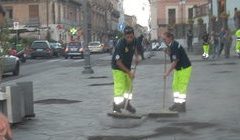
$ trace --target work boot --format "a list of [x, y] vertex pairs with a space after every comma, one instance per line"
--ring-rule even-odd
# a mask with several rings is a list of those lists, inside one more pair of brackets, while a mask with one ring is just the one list
[[172, 111], [178, 111], [179, 105], [179, 103], [174, 103], [170, 108], [169, 106], [169, 110]]
[[180, 103], [177, 110], [179, 111], [177, 112], [186, 112], [186, 103], [185, 102], [181, 104]]
[[121, 103], [118, 105], [114, 103], [113, 104], [113, 112], [116, 113], [122, 113], [121, 109], [124, 108], [124, 103], [125, 102]]
[[136, 109], [131, 105], [130, 101], [128, 101], [127, 108], [126, 108], [130, 113], [135, 114], [136, 113]]

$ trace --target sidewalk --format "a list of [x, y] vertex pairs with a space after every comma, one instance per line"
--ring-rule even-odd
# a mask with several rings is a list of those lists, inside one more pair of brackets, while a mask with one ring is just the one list
[[[13, 131], [14, 133], [14, 140], [107, 140], [171, 140], [239, 140], [240, 126], [239, 127], [240, 117], [240, 113], [239, 109], [240, 105], [239, 85], [240, 65], [239, 59], [233, 58], [226, 60], [211, 62], [206, 62], [200, 61], [201, 56], [195, 56], [191, 55], [190, 57], [193, 62], [193, 74], [188, 96], [187, 109], [187, 114], [180, 114], [180, 118], [156, 119], [147, 119], [140, 123], [135, 120], [115, 120], [106, 116], [107, 112], [111, 111], [113, 91], [110, 62], [110, 57], [98, 61], [109, 61], [109, 63], [98, 64], [93, 67], [95, 74], [91, 75], [81, 75], [82, 67], [64, 67], [60, 69], [53, 69], [39, 74], [21, 78], [4, 84], [4, 85], [20, 81], [33, 81], [34, 85], [35, 101], [47, 99], [64, 99], [69, 100], [64, 102], [59, 101], [54, 104], [35, 104], [35, 108], [36, 118], [33, 119], [16, 126]], [[134, 99], [133, 103], [139, 113], [143, 113], [158, 112], [162, 105], [163, 82], [162, 78], [163, 72], [162, 60], [163, 56], [160, 52], [153, 57], [143, 62], [137, 69], [136, 78], [134, 82]], [[169, 77], [167, 83], [167, 106], [172, 105], [171, 80]], [[112, 128], [115, 127], [125, 127], [135, 126], [136, 123], [140, 125], [133, 128]], [[77, 103], [69, 104], [72, 101], [82, 101]], [[98, 84], [106, 84], [104, 87]]]

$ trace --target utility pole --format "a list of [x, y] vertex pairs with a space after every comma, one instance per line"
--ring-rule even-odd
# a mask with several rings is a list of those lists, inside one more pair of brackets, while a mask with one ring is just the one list
[[49, 30], [49, 0], [46, 0], [46, 8], [47, 6], [46, 10], [46, 14], [47, 18], [46, 16], [47, 20], [47, 37], [46, 38], [49, 42], [49, 33], [50, 35]]
[[208, 0], [209, 6], [209, 14], [208, 12], [209, 18], [209, 28], [208, 29], [210, 34], [213, 30], [212, 20], [213, 14], [213, 1], [212, 0]]
[[83, 11], [84, 13], [83, 12], [84, 19], [83, 23], [85, 24], [83, 24], [84, 36], [83, 34], [84, 38], [84, 42], [81, 44], [83, 45], [85, 49], [83, 50], [85, 50], [84, 53], [85, 63], [84, 70], [81, 72], [84, 74], [93, 74], [94, 72], [92, 68], [91, 69], [90, 58], [90, 51], [88, 47], [89, 37], [88, 19], [89, 19], [88, 14], [88, 0], [82, 0]]

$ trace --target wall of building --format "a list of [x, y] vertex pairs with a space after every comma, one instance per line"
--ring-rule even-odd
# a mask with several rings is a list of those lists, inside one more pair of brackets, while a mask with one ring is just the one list
[[167, 27], [169, 23], [169, 18], [170, 18], [168, 14], [169, 9], [174, 9], [176, 10], [175, 15], [176, 13], [176, 20], [175, 24], [186, 23], [188, 23], [189, 20], [188, 13], [189, 8], [193, 8], [194, 5], [200, 5], [209, 1], [207, 0], [187, 0], [186, 3], [180, 3], [180, 1], [178, 0], [150, 0], [151, 10], [151, 38], [153, 39], [157, 39], [161, 34], [163, 32], [167, 30]]

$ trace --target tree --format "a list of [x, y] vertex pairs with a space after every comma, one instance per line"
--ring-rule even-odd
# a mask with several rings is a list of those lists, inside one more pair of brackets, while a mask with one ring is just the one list
[[0, 55], [1, 55], [5, 54], [7, 49], [8, 49], [9, 45], [9, 38], [10, 40], [9, 36], [10, 32], [7, 26], [3, 26], [2, 28], [1, 26], [0, 33]]

